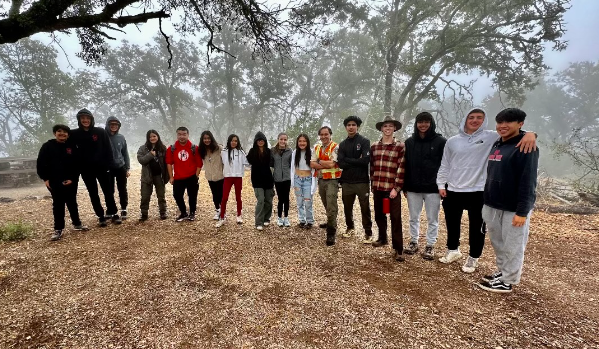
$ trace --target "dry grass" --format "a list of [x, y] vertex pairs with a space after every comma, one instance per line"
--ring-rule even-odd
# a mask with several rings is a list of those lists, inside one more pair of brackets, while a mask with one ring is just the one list
[[[599, 217], [534, 213], [523, 281], [511, 295], [487, 294], [473, 284], [484, 274], [494, 268], [494, 256], [490, 245], [485, 248], [480, 267], [474, 275], [466, 275], [460, 271], [461, 264], [445, 265], [413, 256], [401, 265], [392, 261], [390, 247], [378, 249], [360, 244], [356, 238], [340, 239], [332, 249], [324, 245], [324, 231], [316, 228], [309, 232], [294, 228], [282, 229], [271, 225], [262, 232], [253, 229], [253, 204], [255, 200], [248, 182], [244, 183], [244, 225], [238, 226], [230, 222], [219, 230], [213, 228], [211, 199], [205, 179], [201, 183], [198, 221], [176, 224], [172, 219], [161, 221], [155, 217], [143, 224], [137, 224], [135, 212], [139, 198], [137, 172], [130, 181], [131, 219], [120, 226], [97, 229], [88, 197], [83, 191], [79, 195], [82, 217], [94, 228], [86, 233], [67, 232], [61, 241], [54, 243], [48, 241], [52, 225], [51, 200], [23, 201], [0, 205], [0, 222], [23, 220], [35, 226], [35, 237], [20, 242], [0, 243], [0, 348], [420, 348], [541, 348], [590, 348], [599, 346], [596, 334], [599, 317], [598, 234]], [[445, 228], [442, 223], [437, 252], [441, 252], [445, 243]], [[175, 216], [175, 206], [168, 191], [171, 219]], [[319, 201], [316, 208], [317, 219], [324, 217]], [[233, 213], [235, 205], [232, 197], [228, 212]], [[343, 214], [338, 221], [343, 230]], [[297, 216], [292, 204], [292, 219]]]

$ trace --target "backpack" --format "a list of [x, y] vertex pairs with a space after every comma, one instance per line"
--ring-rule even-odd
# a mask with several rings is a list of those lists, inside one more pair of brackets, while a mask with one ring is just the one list
[[[195, 156], [197, 146], [196, 145], [192, 143], [191, 147], [192, 155]], [[171, 155], [174, 155], [176, 148], [176, 143], [172, 145], [171, 146]]]

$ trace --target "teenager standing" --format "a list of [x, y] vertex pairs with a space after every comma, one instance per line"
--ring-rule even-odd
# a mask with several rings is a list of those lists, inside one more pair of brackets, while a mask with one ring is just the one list
[[255, 210], [255, 225], [257, 230], [263, 230], [263, 226], [269, 226], [273, 208], [272, 203], [274, 195], [274, 181], [270, 166], [271, 162], [271, 151], [267, 145], [267, 140], [265, 136], [262, 132], [258, 132], [255, 136], [253, 146], [247, 154], [247, 160], [251, 167], [251, 182], [257, 200]]
[[291, 185], [294, 187], [298, 213], [299, 223], [299, 228], [311, 229], [314, 223], [313, 206], [313, 196], [317, 187], [317, 179], [314, 175], [316, 171], [310, 167], [311, 153], [310, 140], [307, 134], [300, 134], [296, 140], [296, 148], [293, 152], [291, 162], [290, 176], [291, 178]]
[[141, 178], [140, 176], [141, 186], [141, 196], [140, 209], [141, 213], [140, 222], [146, 221], [148, 218], [149, 205], [153, 189], [156, 188], [156, 193], [158, 201], [160, 219], [163, 220], [167, 218], [167, 205], [165, 197], [165, 186], [169, 180], [165, 160], [167, 148], [160, 139], [160, 136], [156, 130], [149, 130], [146, 134], [146, 143], [140, 147], [137, 153], [138, 162], [142, 165]]
[[110, 116], [107, 120], [105, 129], [109, 136], [113, 154], [113, 162], [110, 168], [110, 182], [114, 189], [115, 181], [118, 191], [121, 208], [121, 213], [120, 218], [124, 221], [127, 217], [128, 196], [127, 189], [127, 180], [130, 175], [130, 160], [128, 152], [127, 143], [124, 135], [120, 134], [121, 122], [115, 116]]
[[224, 166], [221, 154], [222, 148], [216, 141], [213, 135], [210, 131], [206, 130], [201, 135], [199, 145], [200, 156], [203, 161], [205, 175], [211, 191], [215, 210], [214, 220], [219, 220], [220, 215], [220, 211], [223, 194], [224, 177], [223, 170]]
[[273, 175], [277, 198], [278, 198], [277, 213], [278, 217], [277, 224], [280, 227], [284, 226], [289, 228], [290, 222], [288, 217], [289, 207], [289, 200], [291, 184], [291, 166], [292, 150], [288, 146], [288, 135], [285, 133], [280, 133], [277, 138], [277, 144], [271, 149], [271, 166], [273, 169]]
[[242, 195], [241, 197], [243, 179], [245, 167], [249, 165], [245, 152], [244, 152], [237, 135], [231, 134], [227, 140], [226, 148], [221, 151], [221, 157], [224, 165], [223, 170], [224, 179], [223, 186], [223, 195], [220, 207], [220, 220], [214, 225], [218, 228], [222, 226], [225, 222], [226, 207], [231, 188], [235, 186], [235, 193], [237, 209], [237, 216], [236, 220], [238, 224], [243, 224], [242, 213]]

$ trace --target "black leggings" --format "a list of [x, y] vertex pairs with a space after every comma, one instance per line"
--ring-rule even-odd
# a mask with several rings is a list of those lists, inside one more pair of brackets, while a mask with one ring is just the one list
[[278, 217], [288, 217], [289, 205], [289, 200], [291, 184], [291, 180], [286, 180], [288, 181], [275, 182], [275, 186], [276, 192], [278, 198], [278, 202], [277, 209]]
[[223, 191], [224, 179], [222, 179], [218, 181], [208, 181], [212, 194], [213, 200], [214, 205], [216, 210], [220, 209], [222, 199], [223, 195]]

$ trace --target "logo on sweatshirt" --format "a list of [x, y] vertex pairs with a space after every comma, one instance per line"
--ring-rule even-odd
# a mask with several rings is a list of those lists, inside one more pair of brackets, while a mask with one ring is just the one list
[[178, 156], [179, 160], [183, 161], [184, 162], [188, 160], [189, 158], [189, 154], [185, 149], [181, 149], [183, 150], [179, 151]]
[[66, 153], [70, 155], [71, 153], [72, 155], [72, 149], [70, 148], [66, 148]]
[[93, 136], [92, 134], [92, 137], [93, 141], [97, 141], [98, 140], [98, 136], [94, 134]]
[[502, 157], [502, 155], [500, 155], [500, 150], [496, 150], [493, 154], [489, 155], [488, 160], [491, 161], [501, 161]]
[[356, 148], [359, 152], [361, 149], [361, 145], [359, 142], [356, 147]]

